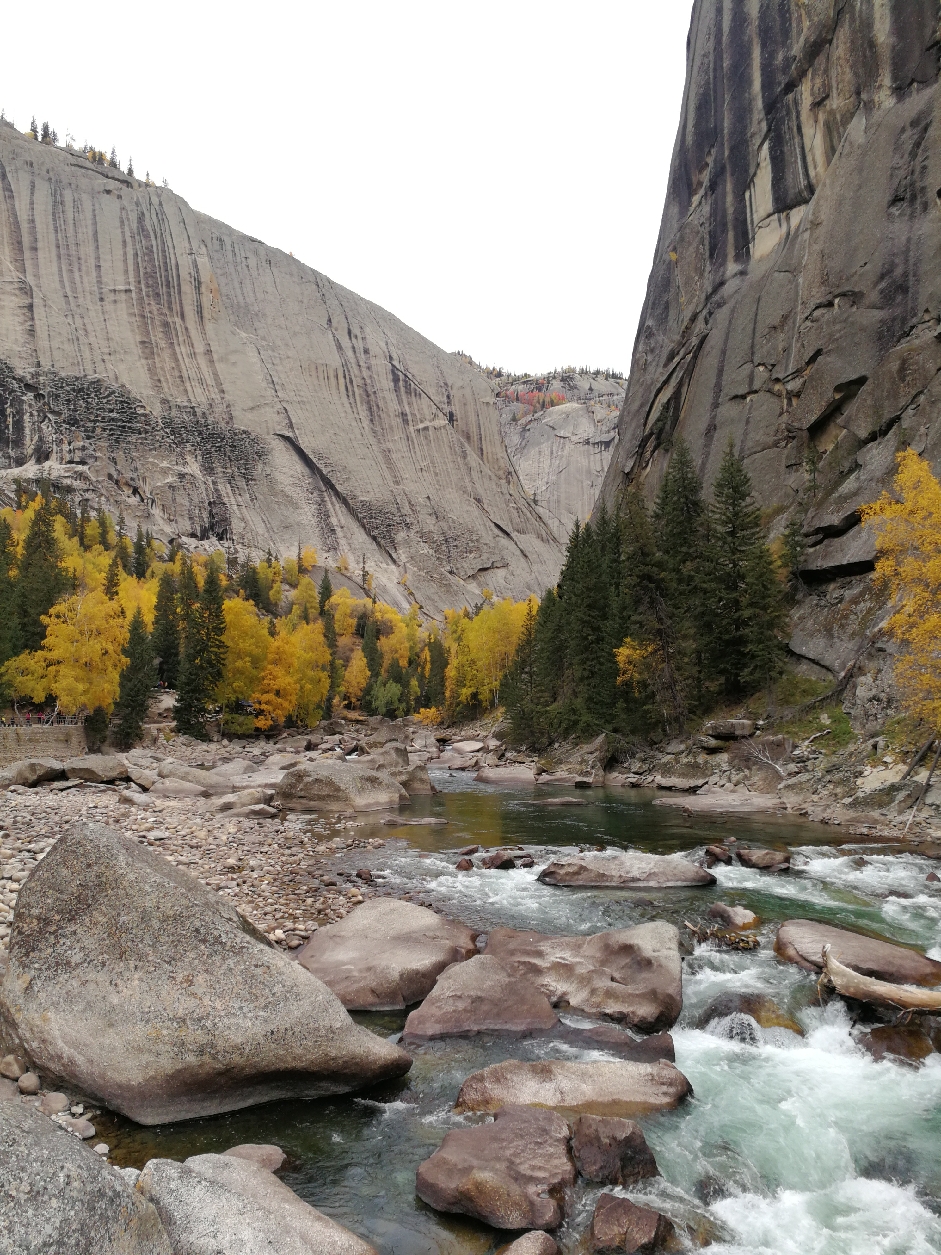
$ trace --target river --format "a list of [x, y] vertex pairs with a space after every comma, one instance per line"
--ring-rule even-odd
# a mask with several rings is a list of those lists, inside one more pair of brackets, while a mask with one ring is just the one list
[[[762, 917], [760, 949], [743, 953], [696, 945], [684, 962], [684, 1010], [673, 1032], [678, 1066], [691, 1080], [696, 1096], [676, 1111], [642, 1120], [663, 1176], [627, 1193], [674, 1218], [690, 1251], [707, 1242], [713, 1255], [927, 1255], [941, 1248], [941, 1054], [919, 1065], [874, 1059], [856, 1042], [849, 1014], [839, 998], [819, 1006], [814, 978], [773, 956], [776, 924], [794, 916], [815, 919], [907, 943], [941, 959], [941, 886], [925, 882], [935, 863], [917, 853], [855, 843], [835, 828], [772, 817], [686, 816], [638, 792], [592, 790], [578, 795], [587, 806], [538, 807], [531, 793], [473, 784], [463, 775], [437, 774], [439, 793], [411, 811], [448, 818], [448, 826], [401, 829], [373, 867], [398, 892], [409, 889], [447, 914], [484, 930], [500, 925], [557, 933], [588, 933], [657, 919], [701, 921], [713, 900], [745, 905]], [[605, 1058], [564, 1044], [490, 1038], [436, 1042], [413, 1050], [414, 1068], [405, 1080], [361, 1096], [277, 1103], [198, 1121], [147, 1129], [110, 1116], [96, 1121], [118, 1164], [139, 1167], [153, 1155], [179, 1158], [244, 1142], [274, 1142], [290, 1156], [282, 1178], [304, 1199], [371, 1241], [383, 1255], [490, 1255], [509, 1239], [478, 1223], [433, 1212], [414, 1196], [415, 1169], [464, 1118], [451, 1112], [460, 1084], [471, 1071], [508, 1057]], [[655, 900], [635, 893], [542, 886], [535, 878], [552, 851], [564, 846], [636, 848], [661, 853], [692, 850], [734, 836], [741, 842], [790, 847], [793, 870], [783, 875], [718, 865], [716, 888], [659, 892]], [[721, 992], [766, 993], [804, 1029], [804, 1037], [782, 1028], [761, 1029], [741, 1016], [718, 1017], [699, 1027], [703, 1010]], [[456, 872], [456, 849], [469, 843], [524, 846], [537, 862], [532, 870]], [[578, 1184], [558, 1240], [566, 1255], [577, 1252], [601, 1187]], [[383, 1035], [400, 1032], [405, 1015], [356, 1015], [357, 1020]]]

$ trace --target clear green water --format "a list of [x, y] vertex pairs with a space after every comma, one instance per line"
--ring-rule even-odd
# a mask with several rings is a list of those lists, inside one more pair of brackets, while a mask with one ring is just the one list
[[[447, 817], [447, 827], [390, 830], [406, 840], [372, 861], [396, 891], [411, 890], [453, 916], [485, 930], [499, 924], [557, 932], [592, 932], [655, 918], [701, 920], [713, 900], [742, 903], [763, 918], [761, 950], [741, 955], [700, 947], [684, 961], [684, 1013], [674, 1033], [678, 1064], [694, 1084], [695, 1098], [676, 1112], [648, 1119], [644, 1125], [664, 1175], [633, 1198], [653, 1203], [683, 1226], [686, 1242], [709, 1240], [716, 1255], [911, 1255], [941, 1250], [941, 1056], [918, 1068], [873, 1060], [855, 1044], [843, 1005], [815, 1006], [813, 979], [776, 959], [770, 948], [778, 921], [800, 915], [870, 931], [934, 953], [941, 944], [941, 894], [924, 880], [932, 864], [915, 854], [888, 854], [841, 841], [841, 829], [760, 817], [689, 819], [636, 793], [591, 791], [589, 806], [550, 809], [534, 805], [533, 795], [471, 784], [461, 777], [438, 776], [441, 793], [413, 811]], [[382, 1255], [489, 1255], [509, 1239], [479, 1224], [433, 1213], [414, 1197], [414, 1172], [450, 1129], [464, 1123], [450, 1109], [467, 1074], [506, 1057], [601, 1057], [555, 1043], [484, 1040], [433, 1043], [414, 1052], [414, 1069], [404, 1081], [359, 1096], [312, 1102], [285, 1102], [184, 1124], [145, 1130], [118, 1118], [97, 1121], [119, 1163], [138, 1166], [154, 1155], [180, 1158], [246, 1141], [275, 1142], [290, 1156], [283, 1178], [308, 1201], [373, 1242]], [[625, 892], [562, 889], [537, 883], [538, 867], [560, 846], [620, 846], [663, 852], [692, 850], [730, 835], [745, 843], [791, 847], [795, 870], [786, 877], [719, 866], [716, 888], [664, 892], [655, 899]], [[711, 998], [728, 991], [766, 992], [802, 1022], [805, 1038], [773, 1029], [747, 1044], [730, 1039], [720, 1023], [694, 1027]], [[470, 843], [525, 846], [537, 861], [532, 870], [457, 873], [455, 849]], [[570, 1202], [570, 1218], [558, 1236], [566, 1255], [577, 1251], [599, 1189], [578, 1186]], [[376, 1032], [399, 1032], [404, 1016], [356, 1016]]]

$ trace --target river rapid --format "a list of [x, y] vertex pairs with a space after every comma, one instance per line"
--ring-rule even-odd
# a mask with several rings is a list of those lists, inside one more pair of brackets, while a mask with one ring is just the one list
[[[447, 826], [391, 830], [398, 840], [372, 862], [375, 878], [485, 932], [497, 924], [552, 933], [591, 933], [654, 919], [702, 921], [714, 900], [746, 906], [761, 916], [760, 949], [744, 953], [691, 944], [684, 965], [684, 1012], [673, 1030], [677, 1065], [691, 1080], [696, 1095], [677, 1110], [641, 1121], [663, 1176], [622, 1193], [669, 1214], [689, 1251], [706, 1244], [715, 1255], [927, 1255], [941, 1249], [941, 1054], [917, 1066], [889, 1058], [877, 1062], [857, 1041], [861, 1031], [836, 997], [821, 1007], [813, 977], [775, 958], [772, 947], [777, 924], [788, 918], [809, 918], [882, 936], [941, 958], [941, 885], [925, 882], [936, 863], [914, 852], [842, 841], [840, 829], [773, 817], [687, 816], [638, 792], [590, 790], [587, 806], [539, 807], [531, 793], [475, 784], [460, 773], [435, 775], [440, 792], [411, 810], [448, 819]], [[274, 1142], [289, 1155], [283, 1178], [301, 1197], [372, 1242], [383, 1255], [491, 1255], [511, 1238], [467, 1219], [435, 1213], [414, 1195], [415, 1170], [451, 1129], [480, 1117], [455, 1117], [451, 1107], [467, 1074], [504, 1058], [607, 1058], [563, 1043], [482, 1038], [434, 1042], [413, 1050], [414, 1068], [404, 1080], [358, 1096], [271, 1104], [208, 1119], [146, 1129], [109, 1115], [95, 1121], [117, 1164], [139, 1167], [153, 1155], [180, 1158], [245, 1142]], [[784, 876], [720, 864], [715, 888], [661, 891], [653, 895], [544, 886], [537, 871], [559, 847], [618, 847], [665, 853], [691, 851], [731, 836], [750, 844], [790, 847], [793, 870]], [[762, 1029], [741, 1013], [702, 1019], [705, 1010], [720, 993], [765, 993], [802, 1027], [804, 1036], [783, 1028]], [[485, 847], [521, 845], [537, 862], [531, 870], [457, 872], [455, 850], [473, 842]], [[601, 1187], [578, 1183], [557, 1239], [566, 1255], [578, 1252]], [[400, 1033], [405, 1015], [356, 1015], [357, 1020], [385, 1036]]]

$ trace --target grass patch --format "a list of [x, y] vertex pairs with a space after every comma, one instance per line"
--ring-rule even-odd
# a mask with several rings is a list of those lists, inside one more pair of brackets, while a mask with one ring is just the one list
[[857, 739], [849, 718], [839, 705], [833, 705], [824, 709], [810, 711], [798, 718], [775, 725], [775, 732], [801, 742], [816, 733], [829, 732], [828, 736], [820, 738], [814, 745], [829, 754], [845, 748]]
[[833, 687], [833, 681], [817, 679], [793, 673], [789, 673], [781, 677], [773, 687], [774, 704], [779, 707], [797, 707], [821, 697]]

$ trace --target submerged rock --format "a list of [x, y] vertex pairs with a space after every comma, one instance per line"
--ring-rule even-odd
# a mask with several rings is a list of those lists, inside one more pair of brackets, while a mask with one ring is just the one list
[[785, 922], [778, 930], [774, 948], [779, 957], [809, 970], [820, 970], [823, 964], [822, 953], [824, 945], [830, 945], [832, 956], [846, 966], [863, 975], [892, 983], [921, 985], [932, 987], [941, 984], [941, 963], [926, 957], [919, 952], [896, 944], [809, 920], [796, 919]]
[[302, 1200], [268, 1170], [246, 1160], [224, 1155], [207, 1154], [191, 1157], [183, 1163], [165, 1159], [153, 1159], [142, 1169], [136, 1191], [154, 1205], [173, 1243], [174, 1255], [301, 1255], [377, 1255], [373, 1247]]
[[272, 945], [224, 899], [157, 854], [101, 825], [74, 824], [38, 865], [20, 892], [1, 995], [25, 1047], [42, 1073], [65, 1080], [140, 1123], [151, 1124], [212, 1114], [285, 1097], [312, 1097], [343, 1092], [407, 1072], [411, 1062], [404, 1052], [354, 1023], [330, 989]]
[[559, 1022], [546, 996], [529, 981], [510, 975], [500, 962], [487, 955], [476, 955], [463, 962], [455, 963], [440, 974], [434, 987], [417, 1010], [412, 1011], [405, 1022], [404, 1041], [423, 1040], [447, 1036], [465, 1036], [490, 1032], [518, 1035], [549, 1031]]
[[634, 852], [607, 851], [603, 853], [589, 853], [575, 855], [551, 862], [539, 875], [539, 880], [547, 884], [574, 887], [605, 888], [661, 888], [684, 887], [716, 884], [716, 878], [701, 867], [677, 856], [665, 856]]
[[553, 1005], [619, 1020], [644, 1031], [658, 1031], [673, 1026], [682, 1008], [681, 966], [678, 930], [672, 925], [659, 920], [626, 929], [612, 930], [588, 936], [555, 936], [497, 927], [490, 932], [484, 953], [497, 959], [512, 976], [528, 981], [541, 990]]
[[592, 1252], [616, 1252], [620, 1255], [652, 1255], [661, 1250], [674, 1231], [672, 1223], [661, 1214], [651, 1209], [639, 1206], [627, 1199], [603, 1193], [599, 1198], [592, 1219], [589, 1241]]
[[941, 1029], [910, 1023], [906, 1025], [879, 1025], [858, 1037], [858, 1044], [868, 1051], [876, 1061], [880, 1061], [887, 1057], [894, 1057], [918, 1063], [941, 1049]]
[[0, 1250], [15, 1255], [178, 1255], [154, 1207], [98, 1155], [50, 1118], [17, 1102], [1, 1102], [0, 1107]]
[[508, 1105], [497, 1111], [494, 1122], [449, 1132], [438, 1150], [417, 1169], [416, 1192], [423, 1201], [438, 1210], [471, 1215], [499, 1229], [556, 1228], [564, 1217], [564, 1190], [575, 1183], [575, 1169], [569, 1150], [569, 1126], [565, 1119], [551, 1111], [536, 1110], [531, 1107]]
[[389, 774], [367, 765], [342, 761], [321, 760], [297, 766], [284, 773], [277, 786], [277, 797], [283, 806], [291, 810], [360, 811], [395, 809], [408, 798], [407, 792]]
[[759, 993], [737, 992], [726, 992], [714, 998], [697, 1018], [696, 1024], [697, 1028], [705, 1028], [714, 1021], [737, 1015], [750, 1016], [759, 1027], [764, 1029], [783, 1028], [803, 1037], [804, 1031], [800, 1024], [768, 996]]
[[581, 1113], [630, 1117], [675, 1107], [693, 1091], [689, 1081], [674, 1065], [667, 1062], [647, 1063], [624, 1061], [579, 1062], [558, 1060], [527, 1062], [509, 1060], [480, 1070], [466, 1079], [458, 1095], [456, 1111], [497, 1111], [501, 1106], [525, 1104]]
[[575, 1122], [573, 1128], [572, 1149], [579, 1175], [592, 1182], [620, 1185], [632, 1184], [660, 1174], [656, 1161], [638, 1124], [626, 1119], [593, 1115], [581, 1115]]
[[439, 974], [447, 967], [477, 955], [476, 932], [420, 906], [394, 899], [376, 898], [356, 908], [340, 922], [318, 929], [297, 955], [298, 963], [325, 983], [349, 1010], [395, 1010], [419, 1002], [430, 993]]

